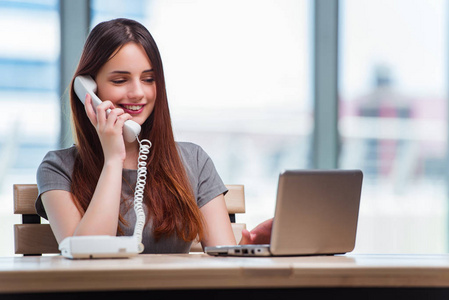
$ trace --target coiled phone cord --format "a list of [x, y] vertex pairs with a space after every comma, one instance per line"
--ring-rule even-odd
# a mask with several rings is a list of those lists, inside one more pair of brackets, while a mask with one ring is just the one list
[[140, 254], [144, 250], [144, 246], [142, 242], [142, 235], [146, 220], [145, 213], [143, 206], [144, 189], [146, 184], [147, 174], [146, 162], [149, 156], [150, 149], [152, 145], [150, 141], [146, 139], [140, 140], [137, 138], [138, 143], [139, 141], [139, 154], [138, 161], [137, 178], [135, 190], [134, 195], [134, 208], [136, 215], [136, 222], [133, 235], [137, 238], [138, 244], [138, 249]]

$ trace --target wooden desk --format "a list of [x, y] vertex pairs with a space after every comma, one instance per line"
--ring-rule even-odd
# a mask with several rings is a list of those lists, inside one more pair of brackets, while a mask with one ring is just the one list
[[[187, 254], [185, 255], [143, 255], [130, 259], [94, 260], [69, 260], [59, 256], [0, 258], [0, 299], [5, 299], [9, 296], [31, 297], [35, 293], [48, 299], [62, 297], [61, 293], [71, 292], [60, 299], [67, 299], [67, 295], [81, 295], [75, 292], [92, 292], [96, 297], [112, 292], [116, 295], [125, 292], [130, 295], [134, 293], [181, 296], [185, 299], [198, 294], [223, 299], [228, 297], [239, 299], [238, 295], [249, 294], [263, 298], [277, 298], [290, 295], [307, 295], [329, 296], [337, 300], [339, 295], [346, 298], [359, 298], [367, 295], [379, 297], [390, 296], [396, 293], [407, 295], [408, 299], [418, 299], [428, 294], [449, 299], [449, 255], [361, 255], [263, 258], [213, 257], [203, 254]], [[44, 295], [39, 293], [52, 293]]]

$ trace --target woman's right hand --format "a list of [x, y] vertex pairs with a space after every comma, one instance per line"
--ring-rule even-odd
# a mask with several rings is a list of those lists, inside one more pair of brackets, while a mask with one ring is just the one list
[[[125, 143], [123, 137], [123, 126], [125, 121], [132, 117], [124, 112], [122, 108], [115, 108], [111, 101], [105, 101], [98, 105], [96, 110], [93, 108], [91, 96], [87, 95], [85, 99], [85, 111], [90, 121], [95, 128], [100, 140], [104, 155], [104, 164], [95, 189], [88, 207], [85, 212], [81, 215], [73, 201], [70, 193], [65, 191], [55, 190], [45, 192], [42, 196], [42, 200], [56, 237], [59, 243], [65, 237], [75, 235], [116, 235], [119, 217], [122, 181], [122, 176], [123, 164], [126, 156]], [[109, 115], [105, 112], [111, 108]]]
[[[95, 112], [92, 102], [91, 96], [87, 93], [85, 101], [85, 107], [86, 113], [91, 123], [95, 127], [101, 143], [104, 153], [105, 163], [112, 160], [119, 160], [122, 164], [126, 157], [126, 153], [123, 135], [123, 130], [124, 122], [132, 118], [129, 114], [125, 113], [123, 109], [119, 108], [115, 108], [111, 101], [105, 101], [98, 105]], [[111, 110], [108, 115], [106, 112], [109, 109]]]

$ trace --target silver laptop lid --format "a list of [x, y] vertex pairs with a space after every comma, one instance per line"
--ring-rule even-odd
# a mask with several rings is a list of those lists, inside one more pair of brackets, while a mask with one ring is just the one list
[[273, 225], [270, 250], [273, 255], [293, 255], [336, 254], [349, 252], [354, 250], [356, 235], [363, 173], [359, 170], [287, 170], [280, 174], [278, 188], [274, 221]]

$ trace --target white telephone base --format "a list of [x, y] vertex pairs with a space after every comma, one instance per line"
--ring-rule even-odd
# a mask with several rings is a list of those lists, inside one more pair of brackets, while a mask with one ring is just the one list
[[132, 236], [119, 236], [121, 237], [101, 235], [102, 236], [74, 236], [65, 238], [59, 245], [59, 249], [64, 257], [74, 259], [105, 258], [130, 258], [138, 255], [139, 251], [138, 247], [139, 243], [136, 237]]

